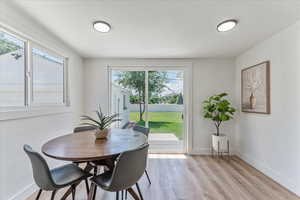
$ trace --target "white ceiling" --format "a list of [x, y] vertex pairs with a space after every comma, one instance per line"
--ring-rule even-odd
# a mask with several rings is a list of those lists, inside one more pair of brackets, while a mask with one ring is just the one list
[[[300, 3], [296, 0], [184, 0], [153, 0], [149, 1], [143, 0], [67, 0], [15, 0], [15, 4], [64, 41], [84, 57], [119, 57], [142, 58], [181, 58], [204, 57], [234, 57], [258, 42], [265, 39], [275, 33], [300, 19]], [[216, 26], [220, 21], [235, 17], [240, 22], [235, 30], [224, 33], [216, 32]], [[103, 20], [111, 24], [112, 28], [111, 32], [105, 34], [94, 31], [92, 27], [92, 21]]]

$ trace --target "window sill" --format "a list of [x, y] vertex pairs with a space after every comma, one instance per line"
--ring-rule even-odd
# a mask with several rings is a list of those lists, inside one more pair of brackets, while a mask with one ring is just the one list
[[0, 121], [14, 120], [19, 119], [30, 118], [42, 116], [59, 114], [66, 113], [71, 113], [72, 111], [70, 106], [50, 106], [52, 107], [34, 108], [25, 108], [10, 110], [4, 111], [0, 111]]

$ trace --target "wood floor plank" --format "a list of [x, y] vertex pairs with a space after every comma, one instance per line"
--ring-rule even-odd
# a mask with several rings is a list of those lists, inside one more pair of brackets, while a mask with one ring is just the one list
[[[187, 156], [179, 154], [157, 154], [149, 156], [149, 161], [147, 169], [152, 182], [151, 186], [144, 175], [139, 182], [143, 196], [145, 200], [300, 200], [300, 198], [243, 161], [237, 157], [232, 157], [230, 162], [224, 159], [218, 159], [207, 156]], [[116, 194], [98, 189], [96, 200], [114, 200]], [[85, 186], [82, 182], [77, 189], [76, 196], [76, 200], [87, 200]], [[45, 200], [50, 199], [50, 192], [43, 192], [40, 199]], [[61, 197], [65, 190], [60, 190], [57, 195], [57, 200]], [[37, 194], [36, 192], [26, 200], [34, 200]], [[133, 199], [129, 196], [128, 200]]]
[[232, 179], [232, 176], [225, 170], [224, 165], [222, 160], [218, 161], [220, 162], [214, 162], [216, 161], [212, 158], [207, 156], [203, 158], [207, 161], [207, 166], [212, 172], [212, 174], [216, 174], [215, 175], [218, 180], [216, 181], [219, 182], [224, 186], [226, 186], [226, 192], [229, 193], [230, 197], [230, 199], [234, 199], [235, 198], [243, 200], [248, 200], [247, 195], [240, 187], [235, 187], [236, 183], [237, 184], [239, 183], [234, 180], [236, 179]]
[[[241, 194], [240, 199], [244, 199], [248, 200], [257, 199], [256, 196], [258, 194], [253, 194], [253, 192], [249, 189], [248, 185], [245, 184], [245, 180], [234, 170], [233, 170], [228, 161], [219, 160], [218, 162], [212, 161], [216, 164], [215, 165], [219, 166], [219, 170], [222, 170], [223, 168], [223, 176], [228, 178], [232, 187], [234, 187], [235, 190], [238, 191], [236, 195]], [[236, 186], [238, 185], [239, 187]]]
[[227, 166], [228, 173], [230, 173], [232, 177], [238, 181], [240, 187], [247, 191], [248, 195], [250, 198], [251, 199], [259, 199], [262, 197], [267, 198], [265, 199], [270, 199], [270, 197], [262, 192], [260, 189], [256, 187], [256, 184], [250, 181], [251, 177], [248, 177], [246, 176], [238, 170], [237, 169], [233, 164], [234, 164], [234, 161], [232, 160], [231, 159], [230, 163], [223, 163], [224, 165], [222, 166]]
[[233, 165], [237, 167], [237, 171], [238, 170], [244, 173], [246, 177], [250, 177], [258, 188], [268, 194], [274, 199], [283, 200], [291, 198], [289, 195], [289, 191], [271, 179], [265, 176], [265, 175], [243, 161], [237, 157], [233, 157]]

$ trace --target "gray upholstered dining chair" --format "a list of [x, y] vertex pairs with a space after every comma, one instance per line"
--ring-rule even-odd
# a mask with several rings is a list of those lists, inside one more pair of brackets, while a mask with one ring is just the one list
[[88, 200], [92, 200], [95, 199], [95, 193], [97, 186], [98, 186], [107, 191], [116, 192], [116, 199], [119, 200], [119, 192], [125, 190], [131, 190], [133, 185], [136, 185], [141, 199], [144, 200], [140, 190], [139, 186], [137, 182], [143, 174], [145, 170], [147, 163], [147, 159], [149, 144], [146, 144], [134, 150], [124, 152], [117, 157], [116, 161], [115, 166], [112, 171], [107, 171], [102, 174], [95, 176], [91, 179], [92, 184]]
[[134, 131], [141, 132], [142, 133], [148, 138], [150, 132], [150, 128], [143, 127], [141, 126], [135, 125], [133, 128]]
[[[97, 175], [98, 170], [98, 166], [105, 166], [103, 167], [107, 166], [107, 164], [105, 160], [97, 160], [99, 161], [85, 162], [75, 162], [75, 164], [85, 163], [90, 164], [92, 164], [94, 169], [94, 175]], [[73, 132], [76, 133], [86, 131], [95, 130], [95, 127], [91, 126], [80, 126], [82, 127], [78, 127], [74, 128]]]
[[[79, 127], [75, 127], [73, 130], [74, 134], [75, 133], [86, 131], [95, 130], [95, 127], [91, 126], [81, 126]], [[72, 162], [76, 164], [77, 164], [77, 165], [81, 163], [85, 163], [89, 164], [89, 162], [84, 162], [81, 161], [77, 162]], [[94, 169], [97, 170], [97, 169], [98, 168]]]
[[121, 128], [122, 129], [129, 129], [135, 126], [136, 124], [136, 122], [134, 122], [128, 121], [128, 122], [124, 124]]
[[28, 145], [24, 145], [23, 149], [26, 153], [30, 159], [32, 167], [33, 172], [33, 176], [36, 184], [38, 185], [40, 189], [36, 198], [38, 200], [43, 190], [46, 191], [52, 191], [51, 200], [54, 200], [56, 192], [62, 188], [72, 186], [72, 196], [73, 200], [75, 199], [76, 185], [84, 180], [87, 188], [87, 194], [88, 192], [88, 184], [87, 180], [91, 175], [80, 168], [74, 164], [69, 164], [50, 170], [47, 163], [43, 157], [39, 153], [35, 151]]
[[122, 129], [127, 129], [128, 125], [129, 127], [130, 122], [129, 121], [125, 123], [121, 128]]
[[[143, 134], [148, 138], [150, 132], [150, 128], [148, 128], [140, 126], [134, 126], [133, 129], [135, 131], [143, 133]], [[151, 184], [151, 182], [150, 178], [146, 169], [145, 168], [145, 173], [147, 177], [149, 184]]]
[[91, 130], [95, 130], [95, 127], [91, 126], [80, 126], [82, 127], [78, 127], [74, 128], [73, 132], [75, 133], [78, 132], [87, 131]]

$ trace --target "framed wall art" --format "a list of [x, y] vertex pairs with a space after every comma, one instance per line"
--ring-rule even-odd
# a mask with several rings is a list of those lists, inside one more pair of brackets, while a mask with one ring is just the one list
[[241, 73], [241, 96], [242, 112], [269, 114], [271, 113], [270, 96], [270, 64], [269, 60], [264, 62], [260, 63], [250, 67], [243, 69]]

